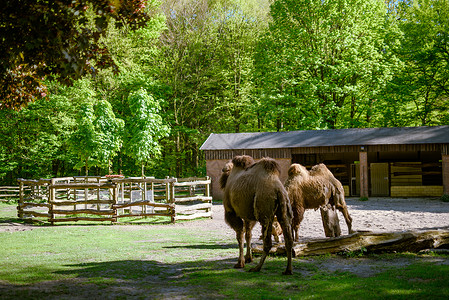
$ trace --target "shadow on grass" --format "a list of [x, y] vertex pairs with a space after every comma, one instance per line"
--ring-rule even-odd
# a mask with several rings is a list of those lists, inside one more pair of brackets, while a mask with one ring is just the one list
[[14, 285], [0, 282], [0, 299], [45, 299], [124, 298], [164, 299], [181, 298], [206, 299], [217, 298], [248, 299], [297, 299], [306, 298], [333, 299], [337, 298], [352, 299], [375, 299], [384, 298], [417, 299], [427, 298], [442, 299], [449, 295], [447, 283], [449, 279], [449, 265], [423, 264], [401, 266], [391, 269], [386, 269], [372, 277], [359, 277], [347, 271], [356, 266], [353, 260], [346, 260], [342, 267], [331, 271], [322, 264], [334, 263], [333, 258], [322, 258], [316, 261], [293, 260], [294, 276], [281, 276], [286, 264], [286, 258], [270, 258], [266, 262], [261, 272], [255, 273], [247, 272], [258, 260], [246, 266], [244, 270], [232, 268], [236, 259], [195, 260], [177, 263], [163, 263], [152, 260], [125, 260], [94, 262], [64, 265], [58, 270], [40, 270], [44, 273], [51, 273], [56, 279], [43, 281], [28, 285]]
[[238, 250], [238, 244], [192, 244], [194, 245], [188, 244], [190, 245], [186, 245], [166, 246], [162, 248], [169, 249], [189, 249], [208, 250], [213, 250], [232, 249], [236, 249], [237, 252]]

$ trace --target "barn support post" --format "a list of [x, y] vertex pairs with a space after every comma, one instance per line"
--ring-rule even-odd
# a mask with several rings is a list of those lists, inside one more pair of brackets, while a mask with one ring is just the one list
[[366, 151], [364, 151], [364, 147], [360, 147], [363, 148], [359, 153], [360, 169], [360, 197], [369, 197], [368, 180], [368, 156]]
[[443, 190], [443, 194], [445, 195], [449, 195], [449, 154], [443, 154], [442, 157], [442, 172]]

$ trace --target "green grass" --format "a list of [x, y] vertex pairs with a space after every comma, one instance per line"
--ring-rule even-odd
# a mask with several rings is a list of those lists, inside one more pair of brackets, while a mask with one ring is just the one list
[[[294, 258], [294, 276], [281, 276], [286, 264], [285, 257], [269, 257], [260, 273], [247, 272], [253, 264], [247, 265], [244, 270], [233, 269], [237, 254], [237, 248], [233, 236], [224, 236], [218, 232], [209, 232], [207, 228], [197, 228], [193, 232], [189, 226], [176, 226], [168, 224], [155, 226], [99, 225], [65, 226], [37, 226], [28, 231], [0, 232], [0, 299], [97, 298], [115, 298], [119, 299], [136, 298], [170, 298], [178, 296], [196, 298], [267, 299], [415, 299], [449, 299], [449, 257], [441, 255], [376, 255], [353, 257], [328, 255], [314, 258]], [[0, 209], [0, 225], [17, 220], [10, 206], [1, 204]], [[371, 265], [372, 274], [352, 271], [357, 267]], [[339, 267], [331, 269], [337, 262]]]

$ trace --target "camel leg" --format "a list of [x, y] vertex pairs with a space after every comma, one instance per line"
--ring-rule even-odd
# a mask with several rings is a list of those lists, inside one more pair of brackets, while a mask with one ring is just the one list
[[305, 210], [303, 207], [299, 207], [297, 210], [297, 215], [293, 223], [293, 234], [294, 240], [295, 242], [299, 242], [299, 232], [300, 224], [302, 221], [304, 217], [304, 214]]
[[280, 215], [277, 216], [277, 217], [280, 224], [282, 228], [283, 232], [287, 257], [288, 260], [286, 269], [283, 273], [283, 275], [292, 275], [292, 261], [293, 243], [293, 239], [292, 228], [290, 224], [289, 220]]
[[249, 263], [253, 261], [252, 257], [251, 248], [252, 230], [256, 223], [257, 222], [249, 221], [245, 221], [245, 231], [246, 245], [247, 249], [245, 257], [245, 263]]
[[320, 207], [320, 209], [325, 236], [328, 237], [339, 237], [341, 234], [341, 230], [340, 228], [338, 215], [336, 211], [334, 206], [333, 206], [326, 209], [322, 207]]
[[269, 221], [269, 224], [262, 224], [263, 242], [263, 247], [264, 251], [259, 262], [257, 266], [251, 269], [250, 268], [250, 272], [259, 272], [264, 263], [264, 262], [270, 251], [272, 246], [272, 241], [271, 237], [272, 229], [272, 219], [270, 223]]
[[244, 268], [245, 263], [244, 256], [244, 232], [243, 230], [244, 224], [243, 220], [236, 215], [235, 212], [225, 212], [225, 220], [233, 229], [236, 233], [236, 237], [239, 247], [239, 256], [238, 261], [234, 268]]
[[352, 229], [352, 219], [349, 214], [348, 211], [346, 204], [345, 206], [338, 206], [337, 208], [343, 215], [348, 228], [348, 233], [351, 234], [355, 232]]

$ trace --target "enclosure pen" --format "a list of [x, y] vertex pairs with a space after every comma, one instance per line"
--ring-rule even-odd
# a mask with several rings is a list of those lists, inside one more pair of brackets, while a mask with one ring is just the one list
[[19, 185], [19, 197], [18, 214], [19, 218], [32, 221], [49, 222], [53, 225], [56, 222], [66, 222], [89, 221], [98, 222], [109, 221], [113, 223], [128, 223], [136, 219], [144, 219], [159, 216], [168, 217], [173, 224], [177, 220], [189, 220], [197, 218], [208, 217], [212, 218], [212, 198], [210, 194], [211, 179], [207, 177], [199, 178], [186, 178], [180, 179], [172, 178], [158, 179], [150, 177], [133, 177], [125, 178], [121, 176], [78, 176], [76, 177], [68, 177], [36, 180], [18, 179]]

